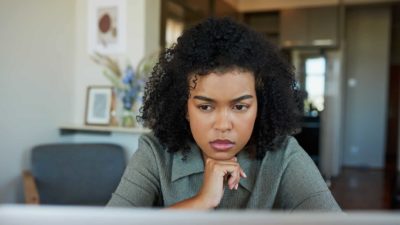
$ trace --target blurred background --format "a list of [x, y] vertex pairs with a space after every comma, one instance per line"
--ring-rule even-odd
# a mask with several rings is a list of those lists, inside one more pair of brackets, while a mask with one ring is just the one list
[[[339, 204], [344, 210], [365, 209], [396, 209], [400, 208], [399, 120], [400, 48], [400, 1], [391, 0], [161, 0], [115, 0], [124, 23], [117, 25], [122, 44], [118, 50], [107, 54], [125, 60], [129, 59], [132, 65], [139, 65], [142, 59], [161, 49], [171, 46], [184, 29], [210, 16], [222, 17], [227, 16], [250, 26], [278, 46], [282, 53], [294, 66], [298, 83], [304, 97], [304, 113], [301, 132], [295, 136], [299, 142], [310, 155], [326, 180]], [[128, 157], [136, 150], [138, 136], [146, 130], [137, 127], [125, 128], [85, 126], [86, 94], [88, 85], [111, 85], [108, 79], [102, 75], [102, 68], [92, 60], [93, 49], [92, 26], [97, 24], [91, 21], [92, 7], [106, 1], [86, 0], [0, 0], [0, 113], [0, 203], [24, 203], [22, 171], [31, 168], [30, 153], [33, 146], [45, 143], [73, 143], [90, 142], [115, 143], [124, 147]]]

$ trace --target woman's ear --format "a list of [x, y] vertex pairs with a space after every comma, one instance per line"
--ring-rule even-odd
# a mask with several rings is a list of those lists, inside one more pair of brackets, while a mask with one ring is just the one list
[[186, 105], [186, 110], [185, 117], [188, 122], [189, 122], [189, 100]]
[[186, 116], [185, 116], [187, 121], [189, 122], [189, 116], [188, 112], [186, 112]]

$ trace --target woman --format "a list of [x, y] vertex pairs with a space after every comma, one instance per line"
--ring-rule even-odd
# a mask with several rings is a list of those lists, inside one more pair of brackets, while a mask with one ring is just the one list
[[209, 19], [185, 31], [174, 46], [163, 53], [153, 71], [145, 90], [143, 111], [140, 119], [154, 132], [142, 136], [139, 141], [139, 145], [108, 205], [113, 206], [164, 207], [198, 209], [229, 208], [241, 208], [303, 210], [308, 209], [341, 211], [313, 162], [291, 135], [297, 128], [297, 122], [300, 116], [296, 85], [292, 68], [278, 53], [277, 49], [256, 32], [229, 19]]

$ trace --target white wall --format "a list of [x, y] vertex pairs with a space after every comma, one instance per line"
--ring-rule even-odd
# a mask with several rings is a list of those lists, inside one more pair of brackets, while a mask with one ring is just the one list
[[[160, 10], [161, 4], [160, 0], [134, 0], [136, 1], [127, 0], [127, 7], [126, 12], [127, 18], [127, 47], [126, 52], [112, 56], [120, 61], [122, 65], [129, 60], [134, 66], [146, 55], [158, 49], [159, 44], [160, 18]], [[110, 85], [109, 81], [102, 74], [102, 67], [94, 63], [90, 58], [88, 51], [88, 6], [87, 1], [76, 0], [76, 18], [75, 25], [76, 29], [75, 36], [76, 47], [75, 56], [74, 110], [72, 123], [77, 124], [84, 124], [84, 119], [86, 95], [86, 90], [89, 85]], [[127, 151], [128, 157], [137, 149], [137, 141], [140, 134], [128, 134], [114, 133], [108, 136], [92, 134], [78, 134], [71, 136], [62, 136], [62, 141], [83, 142], [103, 142], [121, 144]]]
[[327, 178], [335, 177], [339, 174], [342, 162], [341, 163], [342, 145], [342, 131], [343, 129], [341, 121], [343, 120], [342, 110], [344, 96], [343, 93], [343, 84], [342, 86], [343, 75], [342, 71], [343, 67], [342, 56], [343, 52], [339, 50], [326, 51], [327, 67], [325, 85], [325, 101], [324, 99], [325, 108], [321, 115], [320, 144], [320, 161], [321, 159], [320, 167], [322, 174]]
[[161, 0], [146, 0], [146, 4], [145, 11], [146, 12], [145, 19], [145, 31], [146, 35], [145, 42], [145, 48], [144, 50], [146, 55], [150, 54], [160, 49], [160, 36], [161, 8]]
[[27, 152], [33, 146], [40, 143], [59, 141], [57, 125], [72, 119], [73, 96], [74, 70], [74, 52], [75, 46], [74, 39], [75, 1], [65, 0], [1, 0], [0, 5], [0, 25], [1, 29], [0, 42], [0, 113], [0, 203], [20, 201], [21, 179], [21, 170], [27, 167]]
[[[58, 127], [63, 124], [82, 124], [84, 120], [86, 89], [87, 85], [98, 85], [109, 84], [101, 73], [102, 69], [91, 61], [87, 49], [87, 14], [88, 8], [87, 0], [0, 0], [0, 25], [1, 29], [0, 42], [0, 110], [1, 114], [0, 121], [0, 203], [22, 202], [21, 183], [21, 172], [23, 168], [29, 168], [28, 158], [30, 149], [35, 145], [48, 142], [68, 141], [79, 142], [93, 142], [98, 141], [120, 143], [127, 148], [129, 155], [133, 152], [137, 145], [137, 135], [120, 134], [113, 134], [109, 136], [89, 135], [59, 136]], [[134, 65], [147, 53], [157, 49], [159, 41], [160, 0], [127, 0], [127, 53], [115, 56], [124, 60], [131, 60]]]
[[[127, 3], [127, 51], [123, 54], [114, 55], [113, 57], [120, 59], [121, 64], [129, 60], [135, 66], [144, 55], [158, 48], [159, 41], [160, 19], [160, 0], [128, 0]], [[76, 29], [75, 36], [76, 47], [75, 56], [75, 78], [74, 89], [74, 117], [73, 122], [81, 125], [84, 121], [86, 87], [90, 85], [110, 85], [108, 81], [102, 74], [102, 68], [91, 60], [88, 51], [88, 38], [87, 34], [88, 28], [88, 6], [87, 1], [76, 0], [76, 18], [75, 25]]]
[[386, 131], [388, 95], [388, 80], [390, 32], [390, 8], [386, 6], [380, 7], [357, 7], [349, 9], [346, 16], [347, 41], [346, 48], [346, 80], [353, 79], [357, 82], [353, 87], [346, 84], [346, 101], [344, 133], [344, 150], [343, 159], [344, 165], [351, 166], [363, 166], [377, 168], [382, 168], [384, 165], [384, 158], [386, 139]]

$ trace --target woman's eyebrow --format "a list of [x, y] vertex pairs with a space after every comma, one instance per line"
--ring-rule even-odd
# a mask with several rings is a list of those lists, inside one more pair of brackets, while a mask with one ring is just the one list
[[[242, 100], [253, 98], [253, 96], [251, 95], [245, 95], [241, 96], [230, 101], [233, 102], [238, 102]], [[197, 99], [204, 101], [211, 102], [215, 102], [215, 100], [214, 99], [203, 96], [195, 96], [192, 98]]]
[[210, 102], [214, 102], [216, 101], [212, 99], [204, 96], [195, 96], [192, 98], [197, 99], [204, 101]]
[[231, 102], [237, 102], [247, 99], [253, 98], [253, 96], [251, 95], [244, 95], [242, 96], [232, 100]]

